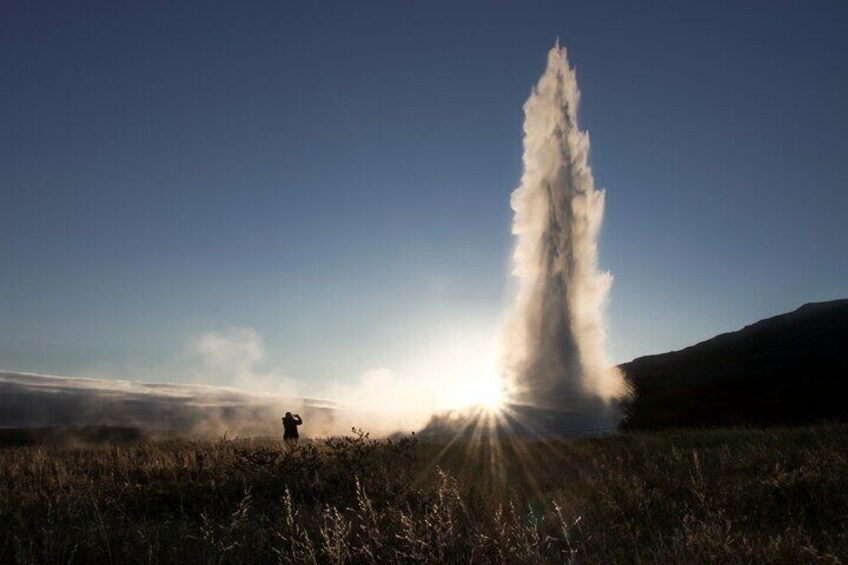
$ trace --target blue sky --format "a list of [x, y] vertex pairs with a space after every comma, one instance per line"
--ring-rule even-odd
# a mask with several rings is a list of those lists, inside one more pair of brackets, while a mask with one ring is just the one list
[[257, 362], [298, 381], [301, 392], [316, 394], [330, 382], [353, 379], [377, 367], [410, 372], [415, 359], [437, 356], [443, 342], [474, 348], [494, 331], [511, 299], [509, 197], [520, 177], [522, 105], [543, 68], [547, 51], [558, 36], [569, 51], [582, 90], [581, 127], [590, 131], [596, 184], [607, 189], [607, 210], [600, 248], [601, 264], [615, 276], [608, 312], [610, 356], [617, 361], [674, 349], [808, 302], [848, 296], [848, 201], [845, 133], [848, 129], [848, 8], [844, 2], [242, 2], [9, 2], [0, 6], [0, 368], [15, 370], [179, 381], [196, 340], [211, 335], [261, 335], [264, 354]]

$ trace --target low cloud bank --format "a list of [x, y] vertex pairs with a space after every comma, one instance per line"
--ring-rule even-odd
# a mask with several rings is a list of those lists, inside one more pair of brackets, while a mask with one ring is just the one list
[[37, 427], [83, 425], [126, 426], [155, 430], [171, 430], [202, 434], [219, 434], [226, 431], [238, 436], [281, 434], [280, 417], [284, 411], [299, 412], [307, 423], [308, 435], [328, 435], [345, 432], [352, 418], [340, 404], [323, 399], [286, 397], [281, 395], [253, 393], [228, 387], [65, 377], [28, 373], [0, 372], [0, 427]]

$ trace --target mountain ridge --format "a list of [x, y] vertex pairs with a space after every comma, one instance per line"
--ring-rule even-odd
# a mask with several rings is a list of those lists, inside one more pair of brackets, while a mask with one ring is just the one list
[[808, 302], [791, 311], [767, 317], [746, 325], [738, 330], [733, 330], [721, 333], [696, 343], [677, 350], [672, 350], [664, 353], [650, 354], [634, 358], [630, 361], [622, 364], [619, 366], [629, 365], [643, 360], [672, 354], [681, 353], [716, 341], [726, 337], [736, 335], [744, 331], [760, 327], [764, 324], [770, 322], [785, 319], [797, 314], [805, 314], [809, 313], [813, 310], [818, 310], [825, 306], [831, 306], [848, 308], [848, 298], [819, 302]]
[[807, 303], [792, 311], [762, 319], [735, 331], [726, 332], [679, 350], [637, 358], [620, 366], [635, 395], [624, 403], [625, 428], [654, 428], [678, 425], [697, 426], [751, 424], [760, 425], [803, 423], [823, 419], [842, 419], [848, 417], [848, 408], [840, 406], [836, 399], [844, 392], [848, 366], [848, 298], [830, 301]]

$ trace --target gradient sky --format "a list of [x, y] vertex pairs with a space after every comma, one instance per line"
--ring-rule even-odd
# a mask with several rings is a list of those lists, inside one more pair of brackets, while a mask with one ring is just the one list
[[509, 196], [520, 178], [522, 107], [557, 36], [567, 48], [583, 94], [580, 126], [590, 132], [595, 183], [607, 190], [607, 210], [600, 248], [601, 264], [615, 275], [609, 311], [609, 355], [617, 361], [678, 348], [808, 302], [848, 296], [848, 103], [848, 5], [844, 2], [478, 2], [72, 2], [4, 1], [0, 10], [0, 369], [180, 381], [194, 342], [248, 327], [264, 339], [263, 366], [298, 380], [301, 392], [315, 394], [330, 382], [354, 379], [377, 366], [399, 371], [450, 346], [475, 348], [495, 331], [514, 290], [508, 276], [511, 247]]

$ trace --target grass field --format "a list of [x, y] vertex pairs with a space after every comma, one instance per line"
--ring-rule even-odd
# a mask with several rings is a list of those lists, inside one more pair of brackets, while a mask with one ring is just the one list
[[458, 441], [451, 445], [408, 438], [377, 443], [361, 433], [302, 445], [287, 453], [274, 441], [147, 441], [121, 446], [81, 447], [19, 447], [0, 450], [0, 563], [227, 563], [266, 562], [375, 563], [399, 562], [750, 563], [840, 563], [848, 560], [848, 425], [832, 425], [797, 429], [681, 431], [553, 441]]

